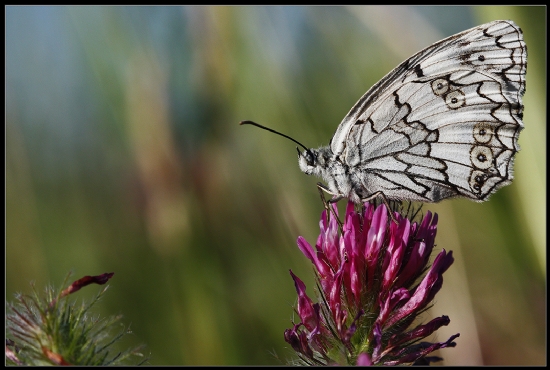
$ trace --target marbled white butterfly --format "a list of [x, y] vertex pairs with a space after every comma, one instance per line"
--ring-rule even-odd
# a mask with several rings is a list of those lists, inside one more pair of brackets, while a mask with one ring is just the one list
[[387, 199], [432, 202], [454, 197], [464, 197], [480, 202], [484, 201], [500, 187], [510, 184], [513, 178], [513, 162], [515, 153], [519, 150], [517, 139], [523, 127], [522, 118], [523, 107], [521, 99], [525, 91], [527, 52], [521, 29], [512, 22], [499, 20], [475, 27], [437, 42], [414, 55], [395, 68], [363, 95], [341, 122], [328, 147], [309, 149], [290, 137], [250, 121], [244, 121], [240, 124], [253, 124], [288, 138], [305, 148], [303, 152], [298, 151], [300, 169], [305, 173], [323, 178], [328, 185], [319, 184], [320, 188], [334, 196], [333, 202], [345, 197], [356, 203], [361, 203], [380, 196]]

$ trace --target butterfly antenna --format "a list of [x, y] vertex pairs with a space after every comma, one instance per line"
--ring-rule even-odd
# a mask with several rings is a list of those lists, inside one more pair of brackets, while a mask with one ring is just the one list
[[289, 136], [279, 132], [272, 129], [259, 124], [252, 121], [242, 121], [239, 123], [240, 125], [249, 124], [261, 128], [279, 135], [291, 140], [292, 141], [304, 148], [308, 153], [311, 150], [296, 140]]

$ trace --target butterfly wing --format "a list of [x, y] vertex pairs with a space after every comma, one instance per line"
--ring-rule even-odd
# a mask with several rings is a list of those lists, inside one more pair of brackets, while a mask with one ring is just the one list
[[464, 196], [481, 202], [500, 187], [510, 183], [512, 176], [513, 155], [519, 150], [517, 143], [519, 132], [523, 127], [521, 98], [525, 90], [526, 48], [520, 29], [511, 21], [495, 21], [460, 33], [438, 42], [421, 51], [401, 64], [370, 89], [355, 105], [341, 123], [331, 143], [331, 151], [346, 162], [368, 191], [383, 191], [387, 198], [434, 201], [456, 196]]

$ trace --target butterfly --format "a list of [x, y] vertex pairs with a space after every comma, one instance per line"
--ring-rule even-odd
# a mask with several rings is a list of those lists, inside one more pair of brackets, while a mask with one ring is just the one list
[[319, 188], [333, 196], [332, 202], [346, 197], [358, 205], [379, 196], [385, 199], [427, 202], [437, 202], [446, 198], [463, 197], [479, 202], [486, 201], [492, 193], [512, 182], [514, 156], [519, 150], [518, 142], [519, 133], [524, 127], [522, 97], [525, 91], [527, 52], [521, 29], [512, 21], [497, 20], [470, 29], [441, 40], [422, 50], [400, 64], [366, 92], [342, 120], [328, 146], [310, 149], [288, 136], [250, 121], [242, 121], [241, 124], [252, 124], [286, 137], [303, 147], [303, 152], [298, 149], [299, 167], [304, 173], [321, 177], [327, 184], [318, 183]]

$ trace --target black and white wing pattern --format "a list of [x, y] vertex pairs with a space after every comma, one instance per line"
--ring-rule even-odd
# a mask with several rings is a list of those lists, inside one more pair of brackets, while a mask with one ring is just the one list
[[340, 124], [328, 148], [322, 148], [306, 153], [311, 158], [301, 158], [300, 167], [304, 172], [321, 176], [328, 182], [328, 190], [336, 196], [345, 196], [356, 202], [380, 191], [389, 199], [402, 199], [429, 202], [460, 196], [483, 202], [499, 188], [510, 183], [513, 177], [513, 159], [519, 148], [517, 143], [519, 134], [523, 128], [522, 117], [523, 106], [521, 98], [525, 91], [527, 52], [521, 29], [511, 21], [494, 21], [451, 36], [424, 49], [402, 63], [369, 90], [354, 106]]

